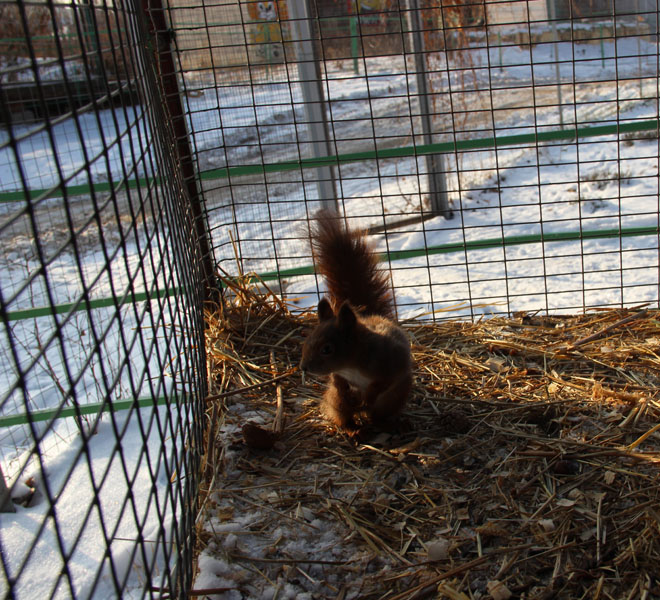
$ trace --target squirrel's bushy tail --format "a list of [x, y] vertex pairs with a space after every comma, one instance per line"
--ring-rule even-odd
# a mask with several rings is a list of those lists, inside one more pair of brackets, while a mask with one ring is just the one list
[[394, 307], [388, 272], [379, 269], [377, 256], [373, 252], [365, 233], [348, 229], [339, 215], [329, 210], [321, 210], [311, 231], [312, 245], [317, 271], [326, 281], [335, 311], [346, 299], [360, 314], [371, 315], [378, 315], [390, 318], [394, 318]]

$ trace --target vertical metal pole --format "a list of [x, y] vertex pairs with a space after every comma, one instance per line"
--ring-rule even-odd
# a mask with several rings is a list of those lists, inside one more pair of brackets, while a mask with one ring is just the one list
[[[417, 86], [424, 144], [433, 144], [433, 129], [429, 99], [428, 77], [424, 49], [424, 41], [420, 13], [419, 0], [409, 0], [410, 28], [415, 59]], [[428, 176], [429, 193], [431, 212], [449, 219], [453, 217], [453, 213], [449, 207], [447, 195], [447, 187], [443, 156], [439, 154], [428, 154], [426, 157]]]
[[180, 94], [172, 52], [173, 32], [167, 25], [161, 0], [142, 0], [142, 5], [151, 37], [155, 42], [156, 61], [158, 61], [160, 81], [174, 136], [181, 172], [192, 212], [196, 233], [197, 242], [206, 282], [207, 295], [211, 297], [213, 290], [217, 289], [216, 272], [203, 209], [203, 202], [198, 188], [185, 116]]
[[[555, 70], [557, 81], [557, 88], [559, 111], [560, 128], [564, 130], [563, 113], [562, 87], [559, 57], [559, 50], [560, 38], [556, 24], [556, 9], [555, 2], [549, 2], [548, 5], [550, 11], [549, 16], [553, 32], [553, 36], [555, 40], [554, 46], [555, 64]], [[602, 29], [601, 31], [601, 42], [602, 40]]]
[[353, 60], [353, 66], [354, 72], [357, 76], [359, 73], [359, 64], [358, 60], [359, 56], [358, 24], [358, 16], [354, 15], [351, 15], [347, 18], [349, 19], [349, 23], [351, 42], [351, 52]]
[[84, 46], [88, 52], [94, 54], [94, 63], [96, 70], [95, 75], [100, 78], [104, 70], [101, 48], [95, 25], [95, 19], [92, 13], [94, 6], [91, 0], [81, 0], [80, 4], [83, 17], [83, 23], [85, 39]]
[[[312, 34], [312, 29], [310, 15], [306, 0], [289, 0], [289, 15], [293, 22], [292, 32], [295, 43], [298, 65], [299, 76], [302, 89], [305, 114], [313, 154], [315, 158], [325, 157], [332, 154], [329, 139], [324, 97], [318, 59]], [[320, 199], [327, 208], [336, 208], [336, 196], [333, 169], [329, 166], [316, 167], [318, 193]]]

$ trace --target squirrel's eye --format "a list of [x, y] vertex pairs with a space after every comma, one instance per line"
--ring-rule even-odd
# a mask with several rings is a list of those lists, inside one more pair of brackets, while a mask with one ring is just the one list
[[327, 356], [333, 353], [333, 348], [332, 344], [328, 343], [326, 343], [321, 347], [320, 352], [323, 356]]

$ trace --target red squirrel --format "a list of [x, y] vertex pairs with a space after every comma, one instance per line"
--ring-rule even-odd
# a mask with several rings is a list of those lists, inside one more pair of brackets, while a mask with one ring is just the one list
[[317, 271], [327, 282], [330, 299], [322, 298], [318, 305], [318, 324], [305, 342], [302, 353], [301, 370], [316, 375], [330, 375], [329, 384], [324, 394], [322, 407], [324, 415], [339, 428], [350, 431], [359, 429], [359, 422], [384, 420], [401, 412], [412, 387], [412, 363], [410, 342], [406, 334], [394, 321], [394, 305], [389, 282], [389, 273], [378, 268], [378, 261], [364, 233], [346, 228], [338, 215], [329, 211], [320, 211], [311, 233], [312, 245]]

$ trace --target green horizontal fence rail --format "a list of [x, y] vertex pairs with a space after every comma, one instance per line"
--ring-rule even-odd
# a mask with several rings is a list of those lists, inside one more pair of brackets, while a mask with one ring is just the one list
[[[393, 251], [381, 255], [380, 260], [384, 262], [410, 259], [418, 257], [469, 251], [482, 250], [537, 243], [551, 243], [562, 242], [649, 236], [653, 235], [660, 236], [660, 227], [630, 227], [632, 228], [554, 232], [503, 237], [442, 244], [419, 249]], [[315, 270], [313, 266], [304, 266], [300, 267], [267, 272], [255, 275], [252, 279], [266, 282], [284, 277], [302, 276], [314, 274]]]
[[133, 408], [141, 408], [168, 405], [168, 399], [164, 397], [155, 398], [147, 397], [134, 400], [122, 400], [80, 405], [72, 407], [38, 410], [28, 413], [21, 413], [10, 415], [0, 416], [0, 428], [4, 428], [19, 425], [27, 425], [33, 422], [48, 421], [57, 419], [87, 415], [96, 415], [107, 412], [114, 412], [126, 410]]
[[[592, 137], [649, 131], [660, 131], [660, 119], [647, 120], [586, 127], [567, 127], [563, 129], [520, 134], [496, 136], [481, 138], [367, 151], [335, 155], [310, 159], [220, 168], [199, 173], [198, 178], [203, 181], [321, 167], [378, 159], [400, 158], [474, 150], [557, 141], [568, 141]], [[104, 192], [111, 190], [120, 191], [125, 185], [131, 188], [146, 186], [151, 182], [158, 184], [158, 178], [141, 178], [120, 182], [102, 182], [91, 185], [82, 184], [48, 189], [36, 189], [29, 192], [30, 199], [42, 199]], [[26, 194], [22, 191], [0, 192], [0, 203], [22, 201], [26, 199]]]
[[392, 148], [335, 155], [310, 159], [221, 168], [200, 173], [201, 180], [216, 179], [297, 170], [303, 168], [316, 168], [369, 160], [399, 158], [448, 153], [461, 151], [494, 148], [505, 146], [535, 144], [540, 142], [565, 141], [599, 136], [655, 130], [660, 129], [660, 119], [655, 119], [628, 123], [576, 128], [565, 127], [564, 129], [513, 135], [507, 135]]
[[67, 313], [71, 311], [77, 312], [112, 306], [121, 306], [127, 303], [134, 303], [161, 298], [174, 296], [181, 291], [177, 288], [158, 290], [150, 295], [145, 292], [131, 293], [121, 297], [117, 296], [102, 298], [86, 301], [83, 299], [75, 303], [68, 303], [45, 307], [35, 307], [7, 312], [7, 321], [16, 321], [54, 315]]
[[[159, 178], [142, 177], [142, 178], [125, 180], [117, 182], [99, 182], [92, 185], [86, 184], [73, 185], [64, 187], [58, 186], [52, 188], [36, 189], [29, 190], [29, 199], [37, 201], [67, 196], [71, 197], [94, 193], [98, 194], [110, 192], [118, 192], [125, 188], [130, 189], [145, 188], [149, 187], [153, 184], [159, 185], [161, 182]], [[0, 203], [17, 202], [26, 200], [28, 197], [23, 191], [0, 192]]]
[[[483, 239], [460, 242], [453, 242], [417, 249], [394, 251], [380, 255], [380, 260], [384, 262], [412, 259], [422, 256], [491, 249], [520, 245], [539, 243], [550, 243], [650, 236], [660, 236], [660, 227], [631, 227], [631, 228], [553, 232]], [[47, 316], [69, 312], [96, 309], [129, 302], [138, 302], [151, 300], [157, 297], [172, 296], [178, 293], [178, 289], [160, 290], [155, 296], [140, 292], [123, 297], [102, 298], [85, 302], [62, 304], [51, 307], [36, 307], [8, 313], [8, 320], [13, 321]], [[259, 273], [249, 277], [251, 281], [271, 281], [286, 277], [313, 275], [315, 271], [313, 264], [299, 267]], [[220, 282], [222, 287], [228, 287], [226, 283]]]

